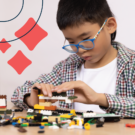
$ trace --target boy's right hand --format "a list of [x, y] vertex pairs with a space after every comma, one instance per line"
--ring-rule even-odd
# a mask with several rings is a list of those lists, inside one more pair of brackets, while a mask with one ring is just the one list
[[[38, 92], [38, 91], [32, 88], [36, 87], [41, 90], [41, 94], [44, 94], [42, 95], [49, 97], [47, 96], [52, 97], [52, 88], [53, 90], [55, 86], [54, 86], [51, 84], [47, 84], [43, 83], [39, 84], [40, 83], [35, 83], [31, 88], [31, 92], [30, 97], [28, 97], [27, 96], [26, 101], [29, 106], [34, 106], [34, 105], [39, 103]], [[53, 103], [57, 101], [58, 100], [51, 100], [48, 102], [52, 102]]]

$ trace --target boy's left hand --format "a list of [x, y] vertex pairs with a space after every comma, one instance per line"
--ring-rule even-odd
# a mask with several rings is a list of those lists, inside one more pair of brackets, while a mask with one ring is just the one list
[[78, 98], [74, 99], [74, 102], [78, 102], [86, 104], [94, 104], [101, 105], [105, 107], [108, 107], [108, 102], [106, 97], [105, 94], [97, 93], [85, 83], [82, 81], [73, 81], [69, 82], [66, 82], [61, 85], [57, 86], [56, 85], [54, 89], [52, 89], [52, 92], [59, 92], [57, 93], [65, 92], [69, 90], [75, 89], [74, 90], [74, 96], [78, 96], [76, 97]]

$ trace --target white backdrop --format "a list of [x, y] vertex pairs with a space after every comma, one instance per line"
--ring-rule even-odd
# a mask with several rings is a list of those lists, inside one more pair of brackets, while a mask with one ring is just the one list
[[[64, 37], [62, 33], [58, 28], [56, 22], [56, 13], [59, 0], [44, 0], [43, 11], [40, 19], [39, 20], [38, 24], [42, 29], [48, 33], [48, 36], [41, 40], [33, 50], [29, 50], [27, 46], [20, 40], [18, 40], [8, 43], [12, 46], [4, 52], [0, 51], [0, 94], [6, 94], [9, 101], [13, 92], [17, 87], [22, 85], [26, 80], [34, 80], [41, 74], [50, 72], [55, 64], [69, 56], [68, 53], [61, 49], [63, 45], [64, 41]], [[107, 0], [112, 10], [115, 15], [118, 25], [116, 41], [118, 41], [124, 44], [128, 47], [135, 50], [135, 45], [134, 47], [135, 42], [134, 38], [135, 22], [134, 14], [135, 10], [134, 5], [135, 7], [135, 0]], [[15, 32], [24, 26], [30, 17], [36, 21], [38, 18], [41, 10], [42, 0], [24, 0], [24, 6], [22, 11], [18, 17], [13, 20], [9, 22], [0, 22], [0, 42], [3, 38], [7, 40], [5, 41], [16, 39]], [[0, 0], [0, 21], [8, 20], [16, 16], [19, 12], [22, 6], [22, 0]], [[14, 57], [20, 49], [24, 55], [33, 63], [27, 67], [20, 75], [8, 63], [9, 60]], [[1, 50], [1, 44], [0, 49]]]

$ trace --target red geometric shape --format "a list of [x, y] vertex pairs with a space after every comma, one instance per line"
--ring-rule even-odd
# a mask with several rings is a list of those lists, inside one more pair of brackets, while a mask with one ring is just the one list
[[5, 106], [0, 106], [0, 108], [4, 109], [5, 108], [7, 107]]
[[7, 42], [4, 41], [7, 41], [3, 38], [1, 42], [5, 42], [6, 43], [0, 43], [0, 50], [4, 53], [12, 46]]
[[[45, 30], [43, 30], [37, 23], [36, 26], [27, 34], [23, 37], [19, 39], [28, 47], [28, 49], [32, 51], [41, 40], [45, 38], [48, 34]], [[15, 33], [15, 37], [16, 36], [19, 38], [20, 37], [29, 31], [34, 25], [36, 23], [34, 19], [33, 18], [29, 18], [29, 19], [24, 26]]]
[[18, 74], [20, 74], [33, 62], [31, 61], [19, 50], [13, 58], [8, 61], [8, 64], [14, 68]]

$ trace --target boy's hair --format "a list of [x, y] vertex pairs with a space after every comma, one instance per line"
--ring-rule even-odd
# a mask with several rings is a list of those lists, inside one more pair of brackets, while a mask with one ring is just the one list
[[[85, 22], [98, 23], [100, 27], [101, 27], [106, 19], [110, 17], [114, 17], [113, 13], [112, 13], [108, 4], [106, 0], [60, 0], [58, 5], [57, 18], [57, 23], [60, 30], [64, 29], [69, 26], [72, 27], [76, 25], [77, 26]], [[111, 35], [111, 41], [115, 40], [116, 35], [116, 31], [112, 34]]]

